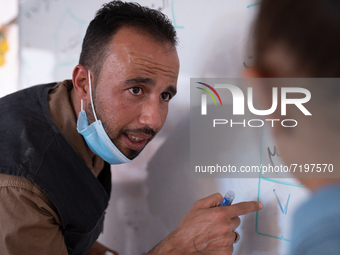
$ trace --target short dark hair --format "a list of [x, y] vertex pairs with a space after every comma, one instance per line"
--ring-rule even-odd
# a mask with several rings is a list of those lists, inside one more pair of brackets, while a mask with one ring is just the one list
[[260, 5], [260, 10], [254, 25], [253, 49], [254, 53], [253, 57], [255, 67], [265, 74], [278, 75], [271, 73], [272, 69], [270, 63], [266, 63], [266, 54], [276, 46], [280, 47], [283, 46], [285, 51], [292, 59], [294, 72], [291, 76], [326, 77], [340, 77], [340, 1], [338, 0], [263, 0]]
[[90, 23], [88, 27], [83, 41], [81, 54], [80, 55], [79, 63], [89, 68], [94, 72], [95, 76], [99, 76], [103, 63], [106, 58], [109, 43], [111, 39], [118, 31], [121, 27], [131, 27], [145, 32], [158, 42], [166, 44], [170, 43], [174, 48], [177, 44], [177, 39], [176, 32], [170, 20], [165, 15], [158, 11], [145, 7], [140, 6], [138, 3], [130, 3], [119, 1], [113, 1], [103, 5], [101, 9], [98, 10], [94, 19]]

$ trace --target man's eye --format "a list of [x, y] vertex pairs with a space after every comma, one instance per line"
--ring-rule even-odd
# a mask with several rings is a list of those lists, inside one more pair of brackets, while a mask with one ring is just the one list
[[139, 87], [132, 87], [134, 88], [130, 88], [130, 92], [136, 95], [139, 95], [142, 91], [143, 90]]
[[167, 93], [162, 93], [161, 96], [162, 99], [168, 101], [171, 99], [171, 94], [166, 92]]

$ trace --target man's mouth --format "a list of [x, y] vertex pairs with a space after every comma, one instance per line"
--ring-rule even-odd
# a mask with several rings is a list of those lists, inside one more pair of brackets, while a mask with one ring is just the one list
[[133, 141], [138, 142], [145, 140], [143, 139], [135, 136], [129, 135], [128, 135], [128, 138]]
[[147, 143], [152, 136], [151, 135], [143, 134], [129, 134], [125, 133], [123, 137], [126, 145], [129, 149], [137, 151], [141, 151]]

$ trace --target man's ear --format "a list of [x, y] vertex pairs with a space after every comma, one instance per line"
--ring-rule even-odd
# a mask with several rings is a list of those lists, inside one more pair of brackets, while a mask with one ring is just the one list
[[77, 95], [80, 99], [86, 100], [90, 100], [89, 86], [88, 75], [88, 71], [85, 66], [79, 64], [74, 68], [72, 78], [74, 88]]

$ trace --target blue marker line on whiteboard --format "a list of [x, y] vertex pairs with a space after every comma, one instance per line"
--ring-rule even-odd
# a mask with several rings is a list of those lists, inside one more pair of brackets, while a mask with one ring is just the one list
[[233, 201], [235, 197], [235, 193], [231, 190], [230, 190], [227, 192], [226, 193], [222, 202], [220, 205], [221, 206], [226, 206], [230, 205]]

